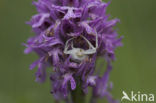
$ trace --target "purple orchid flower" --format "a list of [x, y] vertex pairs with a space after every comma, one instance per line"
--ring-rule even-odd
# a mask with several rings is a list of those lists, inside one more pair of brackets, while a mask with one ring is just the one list
[[[31, 21], [27, 23], [32, 26], [32, 30], [35, 32], [35, 36], [29, 38], [25, 46], [26, 46], [25, 53], [36, 52], [40, 58], [29, 67], [32, 69], [37, 66], [38, 68], [36, 75], [36, 82], [44, 82], [46, 78], [46, 71], [47, 67], [53, 67], [53, 70], [50, 76], [50, 79], [52, 83], [52, 93], [57, 101], [62, 100], [66, 100], [70, 98], [69, 94], [75, 91], [79, 87], [86, 95], [88, 87], [93, 87], [93, 97], [98, 98], [106, 96], [110, 103], [115, 103], [111, 96], [108, 90], [107, 91], [108, 86], [107, 86], [109, 79], [109, 74], [111, 70], [110, 64], [115, 58], [114, 52], [117, 46], [121, 46], [121, 38], [118, 38], [118, 34], [113, 28], [119, 21], [118, 19], [108, 20], [109, 16], [106, 13], [106, 9], [109, 3], [105, 3], [100, 0], [40, 0], [33, 2], [37, 9], [38, 13], [32, 17]], [[109, 65], [103, 77], [99, 77], [95, 70], [95, 63], [98, 57], [103, 57], [108, 65]]]

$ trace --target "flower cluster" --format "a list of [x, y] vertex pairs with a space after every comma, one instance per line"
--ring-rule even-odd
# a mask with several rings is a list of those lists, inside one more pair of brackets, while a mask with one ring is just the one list
[[[77, 86], [81, 87], [84, 93], [87, 93], [88, 86], [93, 87], [93, 93], [94, 97], [101, 97], [106, 96], [109, 102], [114, 102], [109, 93], [107, 89], [109, 88], [108, 82], [109, 80], [109, 73], [111, 70], [111, 63], [115, 58], [114, 51], [116, 47], [121, 46], [121, 38], [117, 38], [118, 34], [116, 32], [113, 28], [119, 20], [118, 19], [108, 20], [109, 15], [106, 15], [106, 8], [110, 3], [105, 3], [100, 0], [39, 0], [32, 3], [37, 7], [38, 14], [34, 15], [29, 23], [36, 35], [28, 39], [27, 43], [24, 45], [26, 46], [25, 53], [35, 52], [39, 55], [39, 59], [34, 62], [30, 67], [32, 69], [37, 66], [38, 68], [36, 74], [36, 82], [44, 82], [46, 78], [46, 71], [47, 67], [53, 67], [53, 70], [50, 76], [50, 79], [52, 83], [52, 92], [51, 92], [54, 96], [56, 100], [64, 99], [68, 98], [69, 93], [77, 88]], [[106, 71], [103, 77], [98, 76], [98, 75], [95, 71], [95, 63], [98, 57], [101, 57], [105, 59], [107, 66]]]

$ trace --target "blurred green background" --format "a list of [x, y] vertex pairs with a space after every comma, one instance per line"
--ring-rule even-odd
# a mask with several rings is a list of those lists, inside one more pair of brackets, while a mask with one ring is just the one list
[[[122, 22], [116, 26], [119, 28], [118, 32], [120, 35], [124, 35], [123, 44], [125, 45], [122, 47], [117, 49], [116, 53], [117, 59], [113, 64], [114, 69], [111, 73], [111, 80], [114, 84], [114, 87], [112, 93], [114, 97], [120, 100], [123, 90], [128, 93], [133, 90], [135, 92], [139, 91], [142, 93], [152, 93], [156, 95], [156, 33], [156, 0], [112, 0], [112, 2], [108, 9], [107, 13], [111, 14], [111, 18], [119, 18]], [[25, 21], [28, 21], [32, 15], [36, 13], [35, 7], [31, 5], [32, 0], [0, 0], [0, 103], [53, 103], [53, 99], [50, 93], [50, 85], [49, 80], [44, 84], [41, 85], [33, 81], [35, 80], [34, 74], [35, 70], [31, 71], [28, 69], [30, 64], [38, 57], [34, 54], [25, 55], [23, 52], [24, 48], [21, 44], [26, 41], [28, 37], [32, 36], [31, 27], [25, 24]]]

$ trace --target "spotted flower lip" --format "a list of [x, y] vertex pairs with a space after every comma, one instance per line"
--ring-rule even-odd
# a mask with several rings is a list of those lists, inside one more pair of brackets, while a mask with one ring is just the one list
[[[111, 63], [115, 58], [115, 54], [114, 52], [117, 47], [122, 45], [121, 40], [123, 38], [119, 38], [116, 30], [112, 28], [119, 22], [119, 19], [115, 19], [111, 20], [107, 19], [110, 17], [106, 13], [106, 9], [110, 2], [106, 3], [99, 0], [39, 0], [33, 2], [37, 9], [38, 13], [32, 17], [32, 19], [28, 23], [31, 27], [35, 34], [33, 37], [29, 38], [26, 44], [23, 44], [26, 46], [25, 53], [35, 52], [40, 58], [34, 62], [30, 66], [31, 70], [37, 66], [39, 68], [35, 74], [37, 82], [44, 82], [48, 76], [46, 72], [48, 67], [53, 67], [53, 71], [50, 75], [50, 79], [52, 84], [52, 93], [56, 100], [67, 99], [70, 92], [75, 90], [78, 84], [80, 84], [82, 90], [86, 93], [89, 86], [93, 87], [94, 94], [98, 97], [102, 97], [104, 96], [108, 97], [109, 102], [111, 103], [109, 91], [107, 91], [107, 84], [109, 80], [109, 74], [111, 70]], [[106, 71], [103, 77], [101, 77], [95, 72], [97, 68], [96, 67], [95, 63], [98, 57], [102, 57], [109, 66]], [[75, 53], [71, 52], [69, 53], [65, 53], [66, 46], [70, 49], [75, 51]], [[74, 38], [68, 45], [66, 45], [67, 41]], [[76, 59], [72, 57], [77, 55], [79, 60], [78, 62]], [[81, 55], [84, 59], [79, 59]], [[93, 47], [96, 47], [93, 52]]]

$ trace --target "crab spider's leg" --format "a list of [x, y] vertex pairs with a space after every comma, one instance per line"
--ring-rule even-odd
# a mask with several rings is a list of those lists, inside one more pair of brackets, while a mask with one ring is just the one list
[[90, 41], [85, 38], [85, 37], [81, 35], [82, 38], [86, 40], [86, 41], [89, 45], [89, 47], [92, 47], [90, 48], [95, 49], [95, 47], [93, 47], [93, 46], [90, 42]]
[[98, 35], [96, 31], [96, 50], [98, 47]]
[[68, 54], [68, 49], [69, 45], [66, 44], [65, 46], [64, 53], [67, 54]]
[[85, 50], [84, 53], [84, 54], [88, 54], [86, 55], [95, 53], [97, 48], [98, 48], [98, 36], [96, 32], [96, 47], [93, 47], [91, 43], [84, 37], [82, 36], [88, 43], [92, 48], [92, 49]]
[[87, 49], [89, 50], [85, 50], [83, 53], [83, 54], [87, 55], [96, 53], [96, 49]]
[[68, 46], [69, 42], [70, 41], [75, 38], [70, 38], [72, 39], [67, 40], [65, 44], [64, 54], [65, 53], [66, 54], [70, 54], [69, 50], [68, 52], [69, 44]]
[[72, 40], [71, 46], [72, 50], [74, 48], [73, 43], [73, 42]]

